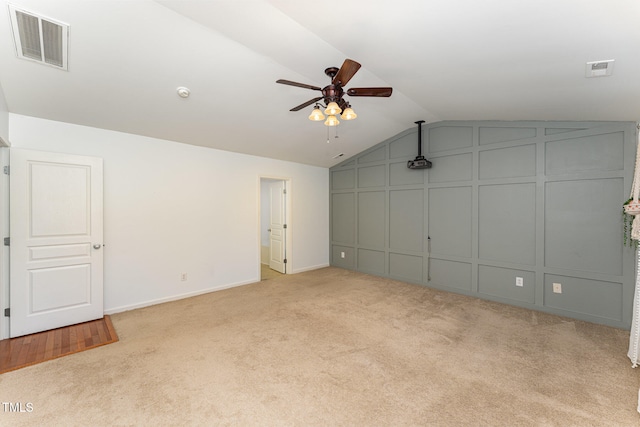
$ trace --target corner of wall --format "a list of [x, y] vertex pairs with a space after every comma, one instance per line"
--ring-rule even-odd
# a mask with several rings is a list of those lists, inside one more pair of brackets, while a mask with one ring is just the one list
[[9, 146], [9, 115], [8, 108], [2, 87], [0, 85], [0, 146]]

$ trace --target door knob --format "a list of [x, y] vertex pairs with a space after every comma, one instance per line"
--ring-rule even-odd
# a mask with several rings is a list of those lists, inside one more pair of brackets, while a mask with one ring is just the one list
[[93, 246], [94, 250], [95, 248], [96, 250], [101, 248], [101, 244], [94, 244]]

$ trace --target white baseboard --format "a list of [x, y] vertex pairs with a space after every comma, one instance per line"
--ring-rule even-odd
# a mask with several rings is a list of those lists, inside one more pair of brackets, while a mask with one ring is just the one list
[[[154, 305], [178, 300], [217, 291], [255, 283], [260, 281], [260, 278], [256, 278], [251, 280], [229, 284], [221, 285], [201, 290], [171, 296], [163, 298], [156, 299], [134, 304], [105, 309], [103, 313], [109, 315]], [[294, 270], [290, 274], [300, 273], [327, 267], [331, 266], [327, 263]]]
[[328, 264], [324, 264], [308, 267], [307, 267], [300, 269], [296, 269], [291, 272], [291, 274], [301, 273], [303, 272], [320, 269], [323, 268], [328, 267], [331, 265], [327, 263]]
[[154, 305], [178, 300], [213, 292], [259, 282], [260, 278], [231, 284], [222, 285], [202, 290], [175, 295], [168, 297], [156, 299], [134, 304], [112, 308], [104, 310], [104, 314], [110, 315], [113, 314], [150, 306]]

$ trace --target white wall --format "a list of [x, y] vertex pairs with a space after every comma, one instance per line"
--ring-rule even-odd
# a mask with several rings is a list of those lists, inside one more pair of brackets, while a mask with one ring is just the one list
[[[260, 281], [260, 205], [260, 176], [276, 176], [290, 179], [291, 212], [289, 226], [292, 238], [288, 265], [294, 273], [329, 265], [329, 214], [328, 169], [193, 146], [128, 134], [9, 114], [11, 147], [102, 157], [104, 161], [105, 311], [110, 313], [232, 286]], [[188, 274], [188, 281], [179, 281], [182, 271]]]
[[9, 116], [8, 109], [2, 88], [0, 86], [0, 144], [8, 145], [9, 141]]

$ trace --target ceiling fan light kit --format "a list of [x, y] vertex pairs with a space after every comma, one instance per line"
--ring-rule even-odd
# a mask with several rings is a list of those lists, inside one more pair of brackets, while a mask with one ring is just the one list
[[[346, 59], [341, 68], [333, 67], [325, 69], [325, 74], [332, 79], [331, 83], [323, 88], [315, 86], [282, 79], [277, 80], [276, 83], [289, 85], [314, 90], [322, 91], [322, 96], [310, 100], [291, 109], [290, 111], [298, 111], [310, 105], [315, 104], [314, 108], [308, 118], [313, 121], [321, 121], [325, 118], [320, 108], [321, 106], [326, 109], [324, 113], [329, 117], [324, 122], [326, 126], [336, 126], [340, 123], [336, 116], [339, 115], [344, 120], [352, 120], [358, 117], [349, 103], [343, 99], [345, 92], [343, 88], [359, 69], [362, 66], [357, 62], [350, 59]], [[390, 97], [392, 93], [392, 87], [373, 87], [371, 88], [351, 88], [346, 91], [346, 95], [353, 96], [384, 97]]]
[[335, 101], [331, 101], [327, 106], [325, 110], [325, 114], [334, 116], [341, 113], [343, 111], [342, 110]]
[[316, 105], [309, 116], [309, 119], [313, 121], [322, 121], [326, 118], [325, 117], [321, 111], [319, 105]]
[[342, 119], [345, 120], [352, 120], [356, 118], [357, 118], [357, 114], [354, 111], [349, 105], [344, 111], [341, 116]]
[[335, 115], [329, 115], [326, 121], [325, 120], [325, 125], [328, 126], [333, 127], [339, 125], [340, 122], [339, 121]]

